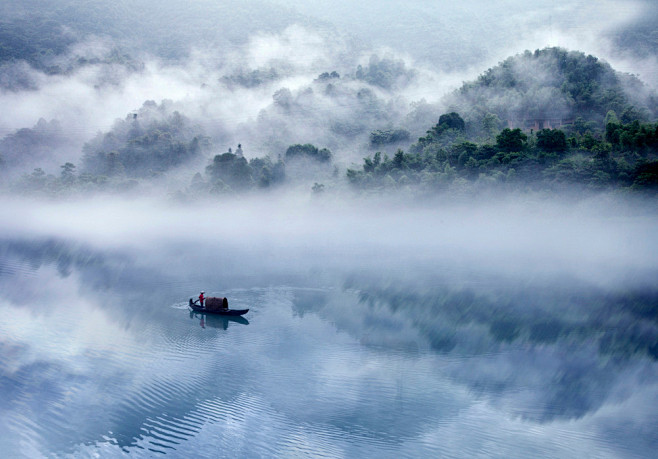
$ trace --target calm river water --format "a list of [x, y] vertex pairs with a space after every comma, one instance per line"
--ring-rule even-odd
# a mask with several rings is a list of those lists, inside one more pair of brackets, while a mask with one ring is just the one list
[[[621, 226], [632, 234], [621, 242], [611, 228], [588, 234], [600, 245], [617, 239], [615, 251], [595, 250], [581, 244], [577, 256], [538, 267], [533, 258], [517, 258], [511, 243], [478, 260], [450, 227], [443, 232], [452, 250], [430, 243], [434, 236], [398, 237], [404, 252], [387, 253], [374, 228], [360, 228], [367, 236], [335, 241], [332, 228], [314, 236], [300, 236], [281, 248], [275, 233], [260, 234], [254, 241], [226, 233], [223, 239], [147, 235], [104, 233], [97, 238], [77, 232], [73, 238], [34, 230], [26, 234], [7, 228], [0, 243], [0, 445], [3, 457], [340, 457], [650, 457], [658, 448], [658, 355], [654, 244], [655, 220], [643, 218]], [[208, 296], [227, 296], [231, 308], [250, 310], [241, 320], [191, 313], [186, 302], [203, 288]], [[536, 256], [544, 260], [554, 248], [549, 241]], [[605, 265], [606, 260], [618, 267], [579, 275]], [[523, 245], [517, 233], [509, 239]], [[550, 228], [541, 237], [551, 241]]]

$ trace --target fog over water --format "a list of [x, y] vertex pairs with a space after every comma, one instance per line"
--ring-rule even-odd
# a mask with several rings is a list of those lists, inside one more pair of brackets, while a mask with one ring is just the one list
[[[357, 263], [377, 265], [380, 259], [396, 260], [447, 257], [466, 257], [478, 267], [504, 273], [517, 271], [519, 262], [540, 271], [554, 269], [594, 280], [605, 274], [605, 283], [618, 279], [631, 268], [643, 270], [655, 268], [655, 207], [639, 201], [630, 202], [614, 197], [591, 198], [578, 203], [549, 200], [544, 197], [530, 198], [508, 197], [465, 204], [388, 206], [377, 200], [316, 200], [294, 194], [283, 194], [269, 197], [256, 196], [224, 202], [178, 205], [151, 199], [144, 200], [104, 198], [100, 207], [96, 200], [68, 201], [45, 203], [13, 198], [2, 203], [3, 229], [9, 233], [37, 239], [71, 239], [90, 244], [94, 247], [153, 251], [156, 257], [161, 245], [173, 241], [182, 244], [207, 244], [246, 250], [259, 259], [262, 249], [278, 256], [288, 253], [302, 256], [304, 266], [310, 268], [327, 262], [350, 265]], [[375, 260], [361, 259], [361, 252], [376, 254]], [[315, 251], [323, 256], [316, 259], [306, 253]]]
[[[372, 154], [370, 132], [404, 127], [412, 140], [384, 148], [407, 148], [457, 102], [454, 90], [509, 56], [553, 45], [595, 54], [625, 72], [637, 73], [646, 86], [627, 89], [639, 101], [656, 85], [656, 54], [634, 49], [618, 37], [638, 30], [657, 10], [651, 1], [425, 2], [209, 1], [94, 1], [72, 8], [63, 0], [45, 12], [70, 25], [56, 31], [72, 42], [60, 53], [34, 61], [10, 59], [0, 66], [0, 152], [9, 168], [0, 177], [0, 445], [3, 457], [502, 457], [645, 458], [658, 449], [658, 213], [655, 194], [563, 188], [557, 192], [504, 188], [465, 190], [456, 185], [434, 195], [412, 193], [408, 188], [359, 192], [349, 186], [345, 170]], [[83, 176], [84, 152], [122, 141], [128, 132], [171, 120], [182, 144], [204, 138], [196, 156], [163, 172], [149, 170], [109, 182], [113, 186], [34, 194], [11, 185], [38, 167], [59, 178], [63, 163], [72, 161]], [[289, 145], [310, 143], [332, 151], [331, 165], [289, 161], [285, 185], [226, 193], [193, 193], [215, 157], [240, 144], [246, 158], [281, 158]], [[196, 313], [187, 306], [203, 289], [207, 296], [227, 297], [231, 309], [250, 309], [239, 318]], [[28, 16], [20, 1], [9, 0], [0, 12], [15, 21]], [[368, 69], [393, 69], [380, 79], [362, 73]], [[99, 26], [92, 18], [97, 9], [107, 19]], [[38, 8], [42, 0], [30, 0], [25, 8]], [[532, 73], [527, 80], [552, 77]]]

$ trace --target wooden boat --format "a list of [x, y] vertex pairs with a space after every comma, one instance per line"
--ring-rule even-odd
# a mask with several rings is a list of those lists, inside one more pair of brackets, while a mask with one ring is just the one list
[[240, 316], [246, 314], [250, 309], [239, 309], [241, 310], [233, 309], [217, 309], [211, 310], [201, 307], [193, 302], [190, 298], [189, 306], [193, 311], [201, 313], [222, 315], [229, 316]]

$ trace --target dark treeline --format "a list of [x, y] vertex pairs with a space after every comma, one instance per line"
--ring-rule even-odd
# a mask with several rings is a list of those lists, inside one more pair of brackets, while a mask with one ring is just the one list
[[412, 146], [409, 153], [400, 150], [391, 158], [378, 152], [373, 156], [366, 158], [360, 169], [348, 169], [347, 176], [351, 184], [358, 188], [395, 189], [412, 187], [428, 193], [458, 188], [497, 187], [509, 189], [545, 189], [558, 190], [566, 185], [581, 186], [596, 190], [613, 188], [658, 189], [658, 123], [640, 123], [638, 119], [626, 124], [618, 120], [614, 112], [609, 111], [605, 131], [584, 129], [580, 121], [561, 129], [542, 129], [536, 132], [525, 132], [518, 128], [504, 128], [495, 137], [495, 142], [477, 142], [467, 136], [463, 119], [455, 112], [441, 116], [439, 122]]
[[200, 174], [196, 175], [193, 186], [196, 191], [215, 193], [230, 193], [236, 191], [243, 191], [258, 188], [267, 188], [282, 183], [285, 179], [285, 163], [280, 159], [274, 162], [270, 157], [256, 158], [247, 161], [242, 154], [228, 152], [214, 157], [212, 163], [206, 167], [206, 176], [205, 180]]
[[[658, 123], [621, 123], [611, 111], [604, 132], [579, 131], [578, 123], [561, 129], [544, 129], [534, 132], [505, 128], [498, 132], [493, 143], [468, 140], [462, 117], [453, 112], [441, 116], [439, 122], [405, 152], [399, 149], [393, 157], [378, 152], [367, 158], [359, 169], [348, 169], [346, 176], [352, 187], [365, 190], [404, 190], [428, 194], [450, 191], [475, 191], [479, 189], [528, 190], [557, 190], [578, 185], [595, 191], [625, 188], [636, 190], [656, 190], [658, 186]], [[141, 123], [133, 116], [117, 123], [114, 130], [86, 143], [81, 172], [71, 163], [62, 164], [60, 177], [48, 175], [39, 167], [19, 181], [18, 190], [31, 193], [49, 193], [134, 188], [138, 182], [166, 176], [167, 172], [200, 155], [203, 150], [211, 147], [210, 141], [191, 126], [186, 118], [176, 112], [159, 122]], [[284, 156], [273, 160], [269, 155], [247, 159], [243, 156], [241, 146], [236, 151], [215, 155], [203, 172], [195, 175], [188, 191], [195, 195], [263, 189], [282, 184], [291, 179], [285, 167], [301, 160], [322, 167], [333, 167], [331, 151], [308, 144], [289, 146]], [[158, 106], [145, 104], [154, 109]]]

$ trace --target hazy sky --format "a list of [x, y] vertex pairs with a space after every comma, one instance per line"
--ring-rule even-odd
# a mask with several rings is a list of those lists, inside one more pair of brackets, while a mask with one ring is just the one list
[[367, 0], [360, 2], [345, 0], [326, 2], [315, 0], [273, 0], [311, 16], [331, 22], [343, 30], [356, 35], [376, 46], [387, 46], [398, 51], [406, 52], [419, 60], [438, 68], [459, 69], [473, 67], [478, 73], [486, 66], [524, 50], [556, 45], [593, 53], [603, 53], [607, 59], [614, 55], [606, 35], [639, 19], [651, 9], [656, 10], [655, 2], [638, 0], [567, 1], [563, 0], [529, 2], [514, 0], [497, 1], [475, 0], [456, 2], [441, 0], [379, 1]]

